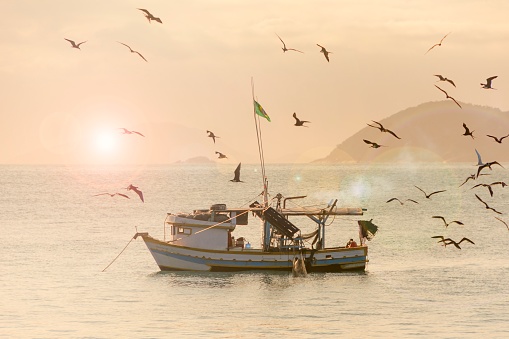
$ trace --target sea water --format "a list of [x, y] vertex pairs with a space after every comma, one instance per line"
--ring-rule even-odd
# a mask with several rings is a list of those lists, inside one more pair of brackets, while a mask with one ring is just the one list
[[[507, 170], [497, 167], [477, 179], [459, 187], [477, 168], [471, 164], [355, 165], [267, 165], [266, 172], [272, 199], [279, 192], [285, 197], [305, 195], [304, 199], [286, 201], [291, 206], [326, 204], [336, 199], [338, 207], [364, 207], [365, 215], [336, 217], [326, 229], [327, 246], [345, 245], [349, 238], [357, 239], [357, 220], [371, 220], [380, 230], [369, 244], [369, 262], [364, 273], [314, 273], [294, 278], [291, 273], [248, 272], [228, 273], [161, 272], [141, 239], [131, 240], [136, 231], [147, 232], [158, 238], [164, 238], [163, 224], [167, 212], [188, 212], [218, 203], [233, 207], [246, 206], [255, 199], [261, 201], [262, 177], [259, 165], [242, 164], [241, 183], [231, 182], [236, 164], [179, 165], [154, 166], [0, 166], [0, 294], [0, 338], [339, 338], [383, 338], [406, 337], [441, 338], [509, 338], [509, 230], [496, 216], [509, 223], [509, 187], [494, 186], [494, 197], [483, 187], [471, 188], [476, 184], [509, 179]], [[260, 247], [260, 222], [250, 214], [249, 226], [238, 226], [233, 235], [245, 237], [253, 247]], [[451, 245], [443, 247], [431, 236], [440, 235], [457, 240], [467, 236], [475, 245], [463, 242], [460, 250]], [[125, 188], [131, 183], [143, 191], [145, 203]], [[304, 231], [313, 231], [313, 223], [304, 217], [297, 225]], [[445, 226], [435, 215], [465, 223]], [[428, 192], [447, 190], [428, 199], [415, 186]], [[119, 196], [93, 195], [107, 192], [129, 194], [130, 200]], [[503, 214], [486, 209], [474, 193]], [[385, 202], [395, 196], [406, 203]]]

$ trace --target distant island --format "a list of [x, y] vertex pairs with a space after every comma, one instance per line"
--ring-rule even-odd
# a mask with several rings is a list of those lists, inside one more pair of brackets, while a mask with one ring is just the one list
[[[503, 112], [499, 109], [462, 103], [462, 109], [450, 101], [438, 101], [425, 103], [399, 112], [387, 118], [378, 121], [386, 128], [398, 135], [402, 139], [397, 139], [392, 134], [382, 132], [378, 129], [367, 126], [339, 144], [329, 155], [324, 158], [313, 161], [313, 163], [343, 163], [388, 162], [402, 163], [411, 162], [469, 162], [477, 164], [476, 148], [481, 154], [483, 161], [494, 161], [505, 162], [509, 161], [509, 138], [504, 139], [501, 144], [486, 135], [491, 135], [499, 138], [509, 134], [509, 112]], [[362, 140], [368, 140], [384, 146], [377, 148], [372, 148]], [[464, 131], [463, 122], [473, 133], [473, 137], [463, 135]], [[372, 120], [365, 123], [373, 124]]]

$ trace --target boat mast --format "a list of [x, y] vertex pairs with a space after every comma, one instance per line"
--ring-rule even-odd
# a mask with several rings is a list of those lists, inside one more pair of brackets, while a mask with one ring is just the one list
[[265, 169], [263, 149], [262, 139], [261, 132], [261, 126], [259, 117], [256, 113], [256, 108], [254, 104], [255, 100], [254, 93], [254, 81], [251, 77], [252, 92], [253, 108], [253, 114], [255, 122], [256, 131], [258, 148], [260, 161], [262, 175], [263, 195], [263, 206], [268, 208], [268, 183], [267, 178], [265, 173]]

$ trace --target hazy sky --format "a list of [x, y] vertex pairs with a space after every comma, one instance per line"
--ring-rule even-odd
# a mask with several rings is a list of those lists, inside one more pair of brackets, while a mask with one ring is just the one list
[[[502, 1], [371, 1], [353, 0], [319, 1], [239, 0], [137, 1], [119, 0], [99, 1], [1, 0], [2, 18], [0, 22], [1, 80], [0, 163], [113, 163], [167, 163], [199, 156], [215, 159], [215, 150], [225, 153], [229, 158], [220, 161], [254, 163], [258, 160], [251, 94], [251, 76], [255, 83], [255, 95], [273, 121], [261, 121], [266, 162], [306, 162], [326, 156], [340, 143], [373, 120], [379, 121], [405, 108], [446, 98], [434, 86], [436, 79], [432, 74], [441, 74], [455, 81], [457, 88], [446, 87], [458, 101], [509, 110], [509, 26], [507, 22], [509, 2]], [[498, 75], [492, 91], [480, 89], [480, 82], [493, 75]], [[145, 8], [164, 22], [149, 23], [137, 8]], [[302, 119], [311, 121], [308, 128], [294, 127], [293, 111]], [[286, 42], [287, 47], [301, 50], [305, 53], [283, 52], [276, 33]], [[147, 137], [120, 134], [119, 126], [138, 131]], [[125, 43], [145, 56], [146, 62], [116, 41]], [[326, 61], [317, 43], [331, 51], [330, 62]], [[75, 50], [64, 38], [86, 42]], [[450, 32], [442, 45], [425, 54], [429, 48]], [[205, 130], [210, 130], [220, 137], [214, 145]]]

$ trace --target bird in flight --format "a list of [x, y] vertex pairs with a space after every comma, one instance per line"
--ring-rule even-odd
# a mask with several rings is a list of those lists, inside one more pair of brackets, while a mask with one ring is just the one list
[[234, 173], [234, 178], [229, 181], [236, 182], [244, 182], [240, 180], [240, 175], [241, 163], [239, 163], [239, 164], [235, 170]]
[[144, 135], [139, 132], [133, 130], [133, 131], [128, 130], [125, 128], [117, 128], [123, 130], [122, 134], [137, 134], [141, 136], [145, 137]]
[[[395, 197], [393, 198], [392, 198], [386, 201], [386, 203], [388, 203], [393, 201], [397, 201], [401, 204], [399, 205], [404, 205], [404, 202], [403, 202], [397, 198]], [[412, 199], [406, 199], [406, 201], [408, 201], [418, 204], [418, 202]]]
[[426, 54], [434, 48], [434, 47], [441, 46], [443, 41], [450, 33], [450, 32], [448, 33], [441, 39], [439, 43], [435, 44], [429, 48], [425, 54]]
[[434, 75], [440, 79], [437, 81], [446, 81], [450, 83], [455, 87], [456, 87], [455, 83], [451, 80], [447, 78], [442, 76], [443, 75]]
[[386, 132], [389, 133], [398, 139], [402, 139], [399, 137], [393, 132], [392, 131], [385, 128], [384, 128], [382, 124], [378, 122], [372, 120], [372, 122], [373, 122], [379, 126], [370, 125], [372, 124], [367, 124], [368, 126], [373, 127], [378, 129], [382, 132]]
[[498, 214], [502, 214], [502, 213], [491, 207], [485, 202], [476, 194], [475, 195], [479, 201], [480, 201], [484, 204], [486, 209], [489, 209], [493, 211]]
[[135, 53], [139, 55], [141, 58], [147, 62], [148, 62], [144, 56], [140, 53], [132, 49], [131, 47], [124, 43], [116, 41], [119, 43], [125, 46], [129, 49], [131, 53]]
[[132, 190], [138, 195], [142, 202], [144, 202], [144, 199], [142, 191], [137, 188], [139, 187], [134, 186], [131, 184], [126, 188], [129, 192], [129, 190]]
[[80, 45], [88, 41], [79, 42], [81, 43], [76, 44], [75, 41], [65, 38], [64, 39], [71, 43], [73, 49], [74, 48], [80, 49]]
[[480, 173], [483, 169], [487, 167], [491, 170], [492, 170], [491, 166], [496, 164], [503, 168], [504, 168], [503, 166], [496, 161], [492, 161], [484, 164], [478, 167], [477, 174], [476, 178], [477, 177], [479, 177]]
[[509, 225], [503, 220], [497, 217], [495, 217], [495, 218], [503, 223], [507, 228], [509, 231]]
[[446, 228], [451, 224], [455, 223], [460, 225], [464, 225], [461, 221], [457, 221], [455, 220], [448, 223], [449, 222], [446, 222], [445, 218], [441, 216], [432, 216], [432, 218], [435, 218], [443, 220], [444, 223]]
[[329, 58], [328, 54], [333, 53], [328, 51], [325, 49], [326, 48], [318, 44], [316, 45], [322, 48], [321, 49], [320, 52], [323, 53], [327, 61], [329, 62]]
[[490, 86], [492, 86], [492, 81], [499, 76], [493, 76], [486, 79], [486, 84], [481, 83], [482, 88], [487, 89], [496, 89]]
[[208, 137], [211, 137], [214, 143], [215, 143], [215, 139], [217, 138], [221, 138], [220, 137], [215, 135], [212, 131], [207, 130], [206, 132], [208, 133]]
[[300, 126], [307, 127], [309, 126], [305, 126], [304, 123], [310, 123], [310, 121], [307, 121], [298, 119], [296, 114], [294, 111], [293, 116], [294, 117], [296, 121], [294, 125], [296, 126]]
[[121, 193], [112, 193], [114, 194], [109, 193], [105, 192], [107, 193], [102, 193], [94, 195], [93, 196], [110, 195], [110, 197], [112, 197], [117, 196], [115, 195], [121, 196], [125, 198], [130, 199], [129, 196], [126, 195]]
[[439, 87], [440, 86], [435, 85], [435, 87], [436, 87], [446, 95], [446, 99], [450, 99], [454, 101], [461, 109], [462, 107], [453, 97], [449, 96], [447, 92]]
[[481, 166], [485, 164], [482, 161], [482, 159], [480, 154], [477, 150], [476, 148], [475, 150], [478, 160], [477, 166]]
[[474, 130], [470, 131], [466, 124], [464, 123], [463, 122], [463, 126], [465, 130], [466, 131], [462, 134], [465, 136], [471, 136], [472, 139], [476, 139], [475, 138], [473, 135]]
[[363, 140], [366, 144], [370, 144], [372, 149], [373, 148], [385, 147], [384, 145], [380, 145], [374, 142], [368, 141], [370, 140], [363, 139]]
[[468, 180], [475, 180], [476, 178], [475, 174], [471, 174], [471, 175], [466, 178], [466, 179], [459, 187], [463, 186]]
[[501, 144], [503, 139], [509, 137], [509, 133], [508, 135], [498, 138], [494, 136], [490, 135], [486, 135], [489, 137], [493, 138], [497, 143]]
[[475, 245], [475, 243], [469, 239], [465, 237], [464, 237], [459, 241], [457, 242], [453, 240], [450, 238], [445, 238], [442, 236], [432, 236], [432, 238], [437, 238], [442, 239], [437, 242], [443, 242], [444, 246], [446, 246], [452, 244], [457, 248], [460, 249], [462, 248], [458, 245], [464, 241], [470, 242], [470, 243]]
[[289, 50], [294, 51], [302, 53], [305, 53], [301, 51], [296, 49], [291, 48], [287, 48], [284, 41], [282, 40], [280, 36], [276, 33], [276, 34], [280, 40], [283, 44], [283, 45], [282, 49], [284, 51], [282, 52], [291, 51]]
[[228, 158], [227, 157], [227, 156], [220, 152], [216, 151], [215, 154], [218, 154], [218, 159]]
[[503, 188], [505, 184], [506, 185], [504, 182], [495, 182], [491, 184], [483, 184], [485, 183], [478, 184], [472, 187], [471, 189], [482, 186], [485, 187], [487, 187], [489, 191], [491, 197], [493, 197], [493, 190], [491, 186], [493, 186], [491, 185], [501, 184]]
[[440, 192], [444, 192], [447, 190], [441, 190], [433, 192], [429, 194], [428, 194], [423, 190], [417, 186], [413, 185], [422, 192], [423, 192], [426, 198], [429, 199], [430, 199], [430, 198], [433, 194], [442, 193]]
[[152, 20], [156, 21], [162, 24], [162, 20], [159, 18], [152, 15], [148, 10], [139, 8], [137, 9], [145, 13], [145, 16], [148, 20], [150, 24]]

